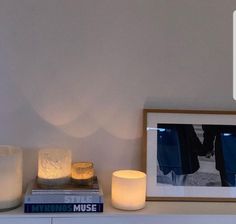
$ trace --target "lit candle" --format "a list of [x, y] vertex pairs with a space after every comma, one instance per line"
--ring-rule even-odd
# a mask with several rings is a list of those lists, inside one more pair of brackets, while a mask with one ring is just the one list
[[72, 166], [72, 178], [73, 182], [79, 184], [83, 185], [87, 185], [91, 184], [93, 179], [94, 173], [93, 163], [91, 162], [77, 162], [79, 163], [74, 163]]
[[57, 148], [44, 148], [39, 150], [38, 161], [38, 183], [42, 185], [50, 186], [54, 186], [66, 184], [70, 181], [71, 171], [71, 151], [67, 149]]
[[1, 145], [0, 148], [0, 210], [4, 210], [17, 207], [21, 202], [22, 190], [22, 150], [18, 148], [11, 146], [7, 146]]
[[126, 210], [136, 210], [141, 209], [145, 206], [146, 192], [146, 174], [142, 172], [133, 170], [121, 170], [113, 172], [112, 179], [112, 205], [116, 208]]

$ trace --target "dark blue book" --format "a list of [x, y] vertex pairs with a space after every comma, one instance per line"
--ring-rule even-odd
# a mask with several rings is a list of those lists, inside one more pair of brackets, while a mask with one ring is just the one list
[[73, 204], [65, 203], [57, 204], [53, 203], [43, 204], [39, 204], [25, 203], [24, 206], [24, 212], [27, 213], [55, 213], [60, 212], [60, 213], [64, 212], [79, 213], [92, 213], [103, 212], [103, 203], [71, 203]]

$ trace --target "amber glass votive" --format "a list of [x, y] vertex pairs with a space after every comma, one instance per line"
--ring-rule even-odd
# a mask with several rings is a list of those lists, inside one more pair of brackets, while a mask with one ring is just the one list
[[77, 162], [72, 165], [72, 180], [74, 184], [83, 185], [91, 185], [93, 183], [94, 171], [93, 163], [91, 162]]

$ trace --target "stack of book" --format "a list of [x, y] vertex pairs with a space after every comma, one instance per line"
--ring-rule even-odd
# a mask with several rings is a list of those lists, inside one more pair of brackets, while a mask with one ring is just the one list
[[43, 188], [38, 185], [36, 180], [29, 185], [24, 198], [24, 213], [34, 213], [67, 212], [103, 212], [103, 193], [100, 185], [99, 185], [97, 177], [94, 177], [93, 185], [89, 186], [78, 186], [71, 184], [64, 186], [60, 188]]

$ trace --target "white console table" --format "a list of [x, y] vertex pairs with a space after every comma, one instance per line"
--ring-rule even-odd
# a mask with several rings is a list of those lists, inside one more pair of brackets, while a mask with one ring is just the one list
[[83, 214], [75, 213], [59, 213], [37, 214], [23, 214], [23, 207], [20, 207], [14, 210], [0, 213], [0, 224], [95, 224], [129, 224], [127, 223], [136, 224], [179, 224], [183, 224], [187, 223], [196, 224], [208, 224], [212, 223], [217, 224], [236, 224], [236, 203], [225, 203], [203, 202], [147, 202], [146, 206], [143, 210], [131, 212], [122, 211], [112, 208], [110, 204], [110, 199], [106, 199], [105, 204], [104, 213]]

